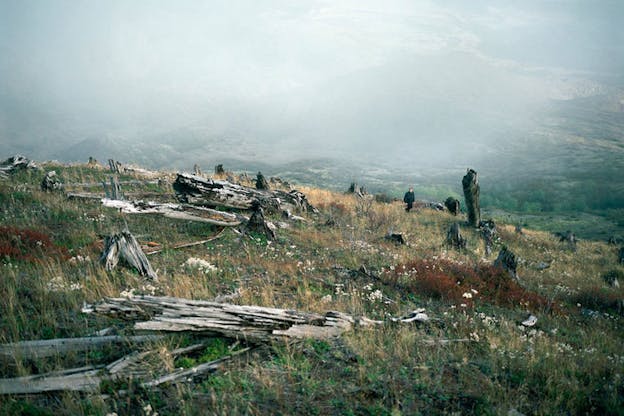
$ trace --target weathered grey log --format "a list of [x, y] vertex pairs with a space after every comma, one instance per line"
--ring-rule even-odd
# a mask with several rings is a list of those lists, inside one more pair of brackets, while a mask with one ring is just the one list
[[493, 245], [497, 234], [496, 226], [493, 220], [486, 220], [480, 222], [479, 227], [480, 225], [481, 235], [483, 236], [485, 247], [485, 255], [490, 256], [492, 252]]
[[138, 201], [120, 201], [116, 200], [102, 199], [102, 204], [107, 207], [116, 208], [125, 213], [132, 214], [159, 214], [169, 218], [185, 220], [189, 221], [202, 222], [224, 227], [233, 227], [247, 221], [247, 217], [240, 214], [229, 213], [198, 206], [194, 206], [183, 204], [162, 203]]
[[100, 260], [104, 265], [106, 270], [110, 271], [116, 267], [120, 259], [126, 262], [129, 266], [133, 267], [142, 275], [154, 280], [158, 279], [156, 273], [151, 266], [146, 256], [143, 252], [140, 246], [132, 234], [127, 229], [120, 233], [114, 234], [105, 238], [104, 249]]
[[49, 192], [62, 190], [63, 186], [55, 171], [48, 171], [44, 177], [41, 183], [41, 190], [45, 192]]
[[513, 279], [519, 280], [519, 277], [517, 271], [518, 262], [515, 254], [505, 246], [504, 246], [499, 253], [498, 257], [494, 262], [494, 266], [502, 268], [508, 272]]
[[462, 182], [463, 190], [466, 204], [466, 208], [468, 215], [468, 224], [474, 227], [478, 227], [480, 220], [480, 204], [479, 200], [480, 188], [478, 180], [477, 172], [472, 169], [468, 169], [467, 174], [463, 177]]
[[465, 249], [467, 241], [465, 239], [461, 234], [460, 224], [456, 222], [452, 224], [448, 232], [447, 231], [446, 243], [447, 245], [456, 249]]
[[269, 240], [275, 240], [276, 236], [274, 231], [270, 227], [265, 219], [263, 209], [258, 201], [254, 201], [252, 204], [252, 214], [249, 220], [245, 226], [245, 233], [255, 233], [263, 235]]
[[88, 366], [86, 367], [77, 368], [39, 375], [5, 379], [0, 379], [0, 394], [34, 394], [55, 391], [96, 391], [99, 387], [102, 380], [101, 373], [104, 366]]
[[453, 197], [449, 197], [445, 200], [444, 204], [448, 210], [451, 214], [457, 216], [460, 212], [460, 201], [457, 199]]
[[43, 340], [23, 341], [0, 345], [0, 358], [6, 359], [18, 356], [25, 359], [43, 358], [63, 354], [70, 352], [78, 352], [101, 348], [116, 344], [120, 344], [131, 343], [135, 344], [148, 342], [160, 339], [160, 336], [150, 335], [145, 335], [124, 337], [112, 335], [113, 336], [102, 336], [75, 338], [66, 338]]
[[[337, 336], [357, 326], [383, 325], [384, 321], [375, 321], [362, 317], [355, 317], [339, 312], [331, 311], [324, 314], [308, 313], [291, 310], [254, 306], [235, 305], [222, 303], [166, 297], [143, 296], [128, 298], [111, 298], [93, 306], [94, 313], [135, 321], [142, 320], [134, 324], [134, 329], [173, 332], [189, 331], [215, 333], [229, 338], [242, 339], [254, 343], [263, 343], [291, 338], [315, 338], [320, 339]], [[397, 322], [424, 322], [429, 319], [419, 310], [420, 315], [410, 314], [403, 318], [398, 318]]]
[[226, 181], [208, 179], [186, 174], [178, 174], [173, 186], [178, 200], [183, 203], [213, 207], [223, 207], [246, 210], [250, 209], [253, 202], [257, 200], [265, 211], [278, 212], [285, 209], [301, 212], [318, 212], [315, 208], [310, 205], [305, 195], [295, 190], [288, 192], [277, 190], [270, 191], [253, 189], [253, 188], [234, 184]]
[[266, 179], [262, 173], [258, 171], [255, 184], [256, 189], [261, 190], [269, 190], [270, 188], [268, 183]]
[[30, 160], [25, 157], [21, 155], [16, 155], [11, 157], [0, 163], [0, 177], [6, 177], [9, 175], [22, 170], [33, 169], [38, 169], [37, 165], [34, 161]]

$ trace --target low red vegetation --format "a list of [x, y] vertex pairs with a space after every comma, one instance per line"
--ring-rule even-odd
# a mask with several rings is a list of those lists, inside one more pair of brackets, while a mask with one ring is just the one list
[[508, 273], [501, 268], [488, 265], [479, 265], [475, 267], [446, 260], [415, 260], [404, 264], [398, 265], [395, 269], [386, 273], [384, 278], [386, 282], [410, 291], [417, 294], [458, 304], [465, 304], [468, 308], [480, 302], [510, 307], [521, 306], [533, 309], [537, 308], [545, 310], [550, 307], [550, 302], [539, 294], [526, 290], [510, 277]]
[[69, 257], [67, 250], [56, 246], [52, 241], [49, 235], [32, 229], [23, 229], [15, 227], [4, 226], [0, 226], [0, 258], [7, 257], [15, 260], [19, 260], [31, 262], [39, 262], [45, 257], [60, 257], [65, 259]]
[[598, 287], [592, 287], [581, 291], [573, 296], [571, 300], [574, 303], [580, 304], [582, 307], [594, 310], [615, 314], [624, 315], [624, 290], [617, 290]]

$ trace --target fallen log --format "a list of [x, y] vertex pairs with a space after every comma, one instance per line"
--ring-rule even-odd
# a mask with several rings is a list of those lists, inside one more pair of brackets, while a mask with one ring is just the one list
[[37, 165], [34, 161], [30, 160], [23, 156], [19, 155], [16, 155], [11, 157], [0, 163], [0, 177], [6, 177], [9, 175], [21, 170], [32, 169], [38, 169]]
[[0, 358], [9, 359], [18, 356], [24, 359], [32, 359], [43, 358], [73, 352], [81, 352], [113, 345], [128, 343], [138, 344], [158, 340], [162, 336], [148, 335], [142, 335], [126, 337], [118, 336], [102, 336], [75, 338], [66, 338], [43, 340], [23, 341], [0, 345]]
[[234, 227], [243, 223], [247, 218], [239, 214], [228, 213], [208, 208], [182, 204], [164, 203], [137, 201], [127, 201], [113, 200], [105, 198], [101, 200], [104, 206], [118, 209], [122, 212], [132, 214], [159, 214], [169, 218], [208, 223], [224, 227]]
[[253, 202], [257, 200], [265, 211], [274, 212], [285, 210], [304, 212], [319, 212], [310, 205], [305, 195], [295, 190], [288, 192], [277, 190], [260, 190], [231, 183], [227, 181], [208, 179], [193, 175], [179, 173], [173, 186], [177, 199], [183, 203], [213, 207], [224, 207], [233, 209], [250, 210]]
[[[135, 321], [134, 328], [140, 330], [171, 332], [206, 332], [254, 343], [265, 343], [270, 341], [297, 338], [311, 338], [322, 339], [339, 336], [344, 332], [359, 326], [382, 325], [385, 321], [374, 321], [364, 317], [354, 317], [340, 312], [330, 311], [323, 314], [302, 312], [290, 310], [256, 306], [235, 305], [229, 304], [169, 297], [142, 296], [127, 298], [109, 298], [92, 307], [94, 313], [117, 318]], [[422, 309], [391, 322], [426, 322], [430, 320]]]

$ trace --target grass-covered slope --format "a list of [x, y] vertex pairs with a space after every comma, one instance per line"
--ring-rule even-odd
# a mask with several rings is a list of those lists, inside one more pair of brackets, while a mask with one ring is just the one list
[[[111, 326], [121, 335], [133, 334], [125, 322], [81, 313], [83, 303], [132, 294], [154, 294], [207, 300], [234, 293], [231, 302], [318, 312], [334, 310], [381, 320], [423, 307], [432, 319], [431, 324], [393, 325], [349, 331], [340, 338], [265, 346], [199, 382], [143, 390], [133, 379], [103, 384], [97, 394], [62, 393], [33, 396], [0, 396], [0, 414], [307, 414], [519, 414], [622, 414], [624, 406], [623, 290], [606, 285], [603, 274], [622, 275], [615, 248], [599, 242], [580, 241], [575, 251], [548, 233], [527, 230], [517, 234], [512, 225], [498, 224], [500, 241], [489, 259], [485, 257], [483, 243], [477, 232], [463, 227], [468, 243], [466, 251], [454, 251], [443, 246], [447, 230], [457, 217], [424, 208], [407, 214], [400, 203], [383, 204], [319, 189], [301, 188], [321, 214], [277, 231], [277, 241], [241, 236], [229, 230], [204, 245], [173, 250], [175, 244], [205, 239], [222, 231], [214, 226], [152, 216], [129, 216], [101, 206], [98, 201], [69, 200], [61, 193], [44, 193], [38, 190], [44, 171], [26, 171], [0, 181], [0, 342], [85, 336]], [[233, 340], [215, 338], [195, 357], [174, 360], [167, 351], [192, 343], [196, 336], [182, 335], [139, 346], [129, 344], [113, 349], [34, 360], [23, 359], [18, 355], [1, 363], [0, 377], [5, 378], [110, 362], [133, 350], [157, 350], [144, 365], [147, 372], [189, 366], [223, 356], [235, 344]], [[160, 279], [151, 283], [125, 267], [107, 273], [99, 264], [103, 236], [127, 227], [142, 244], [160, 243], [165, 250], [149, 258]], [[71, 183], [102, 183], [108, 172], [83, 166], [44, 166], [45, 170], [55, 169], [66, 186]], [[503, 243], [520, 257], [520, 285], [491, 265]], [[127, 184], [126, 193], [145, 191], [172, 200], [170, 185]], [[391, 230], [405, 235], [409, 244], [398, 246], [382, 238]], [[527, 329], [519, 324], [531, 313], [539, 317], [536, 325]], [[141, 178], [121, 176], [122, 182]]]

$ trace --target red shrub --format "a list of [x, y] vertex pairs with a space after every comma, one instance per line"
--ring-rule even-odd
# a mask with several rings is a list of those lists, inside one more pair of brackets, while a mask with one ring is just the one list
[[70, 257], [65, 249], [57, 247], [51, 240], [50, 235], [30, 229], [21, 229], [16, 227], [0, 226], [0, 258], [4, 257], [8, 257], [15, 260], [20, 260], [32, 262], [37, 262], [41, 261], [43, 257], [49, 257], [56, 256], [64, 258]]
[[386, 282], [418, 294], [430, 297], [468, 306], [473, 306], [475, 302], [482, 302], [505, 306], [520, 306], [534, 308], [546, 309], [550, 306], [548, 300], [541, 296], [525, 289], [512, 279], [506, 271], [501, 268], [485, 265], [474, 267], [445, 260], [416, 260], [398, 266], [392, 271], [387, 272], [384, 278]]

